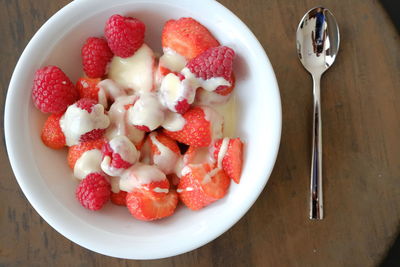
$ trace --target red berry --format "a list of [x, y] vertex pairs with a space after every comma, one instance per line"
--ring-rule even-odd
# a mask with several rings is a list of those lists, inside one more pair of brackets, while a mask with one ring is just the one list
[[133, 217], [140, 220], [148, 221], [155, 220], [167, 217], [173, 214], [177, 205], [178, 201], [178, 197], [176, 192], [172, 190], [168, 193], [159, 198], [154, 197], [144, 190], [135, 189], [135, 190], [127, 194], [126, 200], [126, 204], [129, 210]]
[[211, 165], [207, 164], [196, 164], [194, 165], [189, 165], [190, 171], [182, 177], [178, 186], [179, 197], [186, 206], [193, 210], [198, 210], [225, 196], [230, 185], [230, 180], [229, 178], [222, 169], [215, 168]]
[[119, 153], [115, 153], [112, 149], [109, 143], [103, 144], [102, 151], [103, 160], [105, 156], [111, 157], [110, 158], [110, 165], [115, 168], [120, 169], [126, 169], [133, 165], [133, 164], [130, 163], [122, 159], [121, 155]]
[[136, 128], [142, 131], [148, 132], [152, 132], [151, 131], [148, 126], [142, 125], [135, 125]]
[[165, 129], [163, 130], [165, 134], [179, 142], [192, 146], [197, 147], [205, 147], [210, 145], [211, 141], [211, 123], [205, 119], [205, 113], [201, 107], [193, 107], [186, 112], [183, 116], [186, 122], [182, 130], [172, 132]]
[[211, 47], [215, 47], [219, 45], [218, 41], [214, 38], [207, 28], [192, 18], [181, 18], [177, 20], [171, 20], [167, 21], [163, 28], [162, 37], [162, 44], [163, 48], [170, 48], [190, 60]]
[[58, 115], [54, 114], [51, 114], [47, 119], [44, 125], [41, 133], [41, 137], [44, 144], [49, 147], [54, 149], [58, 149], [63, 148], [66, 144], [65, 137], [61, 129], [59, 121], [62, 116], [62, 114]]
[[126, 17], [119, 15], [115, 14], [109, 18], [109, 19], [106, 23], [104, 30], [108, 45], [114, 54], [120, 57], [125, 58], [132, 56], [144, 43], [145, 25], [143, 22], [135, 18], [130, 17]]
[[86, 41], [81, 50], [82, 62], [84, 71], [88, 77], [93, 78], [100, 78], [106, 74], [106, 70], [107, 64], [112, 60], [113, 54], [108, 46], [107, 42], [104, 38], [89, 37]]
[[102, 150], [101, 149], [103, 145], [103, 144], [107, 142], [107, 140], [103, 139], [99, 139], [93, 141], [85, 142], [69, 147], [67, 159], [69, 167], [73, 170], [76, 162], [84, 152], [94, 149]]
[[79, 142], [86, 142], [99, 139], [103, 137], [106, 130], [107, 129], [94, 129], [84, 134], [80, 137]]
[[111, 194], [110, 199], [112, 203], [121, 206], [126, 206], [126, 200], [127, 192], [125, 191], [120, 190], [118, 193], [111, 192]]
[[178, 102], [175, 106], [175, 108], [177, 112], [178, 113], [183, 114], [190, 108], [190, 104], [187, 101], [187, 99], [185, 99], [178, 101]]
[[232, 72], [233, 60], [235, 55], [234, 50], [230, 48], [225, 46], [220, 46], [218, 47], [210, 48], [195, 58], [189, 61], [186, 66], [195, 76], [201, 78], [205, 80], [216, 77], [221, 77], [230, 82]]
[[102, 208], [106, 202], [110, 199], [111, 189], [111, 185], [102, 174], [96, 173], [92, 173], [88, 175], [81, 181], [76, 190], [76, 196], [81, 205], [86, 208], [92, 210], [98, 210]]
[[70, 80], [63, 71], [59, 68], [55, 66], [46, 66], [36, 71], [34, 78], [32, 90], [32, 95], [33, 101], [36, 107], [41, 111], [45, 113], [53, 113], [58, 114], [62, 113], [66, 110], [68, 106], [74, 103], [78, 98], [78, 92]]
[[[222, 160], [222, 168], [230, 178], [234, 180], [234, 182], [238, 184], [240, 182], [240, 178], [242, 169], [243, 153], [243, 144], [239, 138], [229, 139], [228, 147], [224, 156]], [[218, 156], [221, 146], [223, 139], [220, 139], [215, 142], [214, 146], [215, 148], [214, 153], [214, 157], [218, 162]]]
[[76, 84], [76, 88], [77, 88], [81, 99], [82, 98], [87, 98], [95, 100], [97, 104], [98, 100], [98, 95], [99, 89], [97, 85], [100, 81], [100, 79], [98, 78], [93, 79], [85, 77], [83, 77], [78, 80]]

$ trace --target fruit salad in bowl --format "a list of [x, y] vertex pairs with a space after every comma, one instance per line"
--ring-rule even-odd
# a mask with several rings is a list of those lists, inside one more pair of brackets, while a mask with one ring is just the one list
[[[28, 45], [15, 69], [7, 98], [5, 122], [6, 140], [12, 166], [21, 187], [28, 199], [43, 218], [59, 232], [78, 244], [100, 253], [117, 257], [139, 259], [157, 258], [175, 255], [198, 247], [220, 235], [238, 220], [250, 207], [264, 188], [275, 161], [280, 135], [280, 101], [274, 74], [262, 48], [246, 26], [224, 7], [211, 0], [206, 4], [187, 1], [100, 1], [98, 6], [91, 1], [77, 0], [65, 7], [43, 26]], [[216, 9], [219, 15], [204, 19], [198, 16], [198, 10], [205, 10]]]

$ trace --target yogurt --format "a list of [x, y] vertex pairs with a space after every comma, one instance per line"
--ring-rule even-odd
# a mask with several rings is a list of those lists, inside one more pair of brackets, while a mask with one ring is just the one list
[[76, 104], [72, 104], [74, 105], [69, 106], [65, 113], [60, 120], [60, 126], [65, 136], [66, 142], [68, 146], [79, 144], [81, 136], [95, 129], [105, 129], [109, 126], [110, 122], [109, 118], [104, 112], [104, 108], [101, 104], [97, 104], [93, 106], [91, 112], [80, 108]]
[[150, 133], [149, 137], [152, 143], [156, 147], [159, 152], [159, 154], [153, 153], [153, 163], [162, 171], [166, 174], [168, 175], [169, 174], [174, 173], [175, 167], [176, 164], [180, 155], [170, 149], [157, 140], [157, 132], [154, 132]]
[[139, 163], [137, 163], [125, 171], [121, 176], [119, 185], [120, 189], [124, 191], [131, 192], [136, 188], [143, 188], [144, 185], [148, 185], [152, 182], [162, 181], [166, 179], [166, 175], [154, 165], [150, 165]]
[[79, 179], [84, 179], [88, 174], [93, 173], [102, 173], [102, 171], [100, 167], [102, 156], [102, 154], [100, 150], [96, 149], [92, 149], [92, 150], [85, 151], [76, 162], [74, 168], [74, 176]]

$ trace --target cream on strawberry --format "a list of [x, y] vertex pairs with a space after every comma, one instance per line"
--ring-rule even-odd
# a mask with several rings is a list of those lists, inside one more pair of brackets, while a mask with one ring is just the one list
[[218, 87], [223, 86], [227, 86], [227, 87], [231, 86], [231, 83], [223, 77], [213, 77], [206, 79], [201, 78], [203, 77], [197, 77], [194, 73], [193, 74], [189, 68], [185, 67], [181, 72], [184, 77], [189, 80], [192, 86], [196, 88], [196, 89], [200, 87], [207, 91], [215, 91]]
[[128, 96], [121, 96], [116, 98], [113, 104], [112, 104], [108, 113], [110, 120], [110, 126], [107, 130], [106, 133], [107, 138], [110, 139], [114, 138], [116, 136], [125, 135], [131, 141], [136, 145], [142, 141], [144, 137], [144, 131], [138, 129], [128, 121], [128, 114], [127, 110], [135, 103], [138, 98], [138, 95], [130, 95]]
[[179, 77], [173, 73], [168, 73], [162, 80], [161, 85], [159, 91], [159, 95], [161, 103], [170, 110], [174, 112], [177, 112], [182, 114], [186, 112], [189, 107], [194, 101], [197, 87], [192, 85], [190, 79], [183, 79], [183, 77]]
[[150, 184], [159, 182], [168, 181], [165, 174], [158, 168], [153, 165], [149, 165], [141, 163], [137, 163], [131, 167], [124, 172], [121, 176], [119, 185], [121, 190], [128, 192], [132, 192], [136, 188], [138, 189], [151, 190], [157, 193], [163, 193], [161, 192], [168, 193], [168, 186], [157, 186], [150, 188]]
[[109, 70], [108, 77], [119, 84], [125, 88], [129, 88], [134, 90], [136, 92], [150, 92], [153, 88], [154, 66], [155, 60], [153, 51], [144, 43], [132, 56], [125, 58], [114, 56], [109, 66]]
[[213, 141], [219, 138], [222, 138], [223, 134], [223, 130], [224, 118], [214, 109], [208, 106], [202, 106], [201, 108], [203, 109], [205, 116], [204, 115], [205, 120], [210, 122], [211, 128], [211, 140]]
[[126, 95], [126, 93], [122, 87], [111, 79], [106, 79], [101, 81], [96, 85], [99, 89], [98, 94], [98, 102], [101, 104], [106, 108], [108, 107], [108, 99], [113, 102], [114, 102], [116, 98], [122, 96]]
[[165, 115], [163, 107], [159, 101], [157, 95], [154, 93], [141, 93], [139, 98], [132, 107], [128, 108], [128, 119], [129, 123], [138, 127], [141, 129], [148, 131], [152, 131], [159, 127], [163, 123]]
[[187, 59], [172, 49], [168, 47], [164, 47], [163, 50], [163, 55], [160, 57], [159, 62], [159, 67], [167, 70], [171, 72], [180, 72], [185, 66], [187, 62]]
[[161, 126], [165, 129], [169, 131], [177, 131], [182, 130], [186, 122], [184, 118], [181, 114], [169, 111], [166, 111], [165, 116], [165, 118]]
[[76, 162], [74, 168], [74, 176], [79, 179], [84, 179], [88, 174], [93, 173], [102, 173], [100, 166], [102, 155], [101, 151], [98, 149], [90, 149], [92, 150], [85, 151], [79, 158]]
[[123, 136], [116, 136], [103, 146], [102, 152], [103, 156], [103, 159], [101, 163], [101, 169], [107, 174], [111, 176], [118, 176], [122, 174], [125, 170], [131, 166], [136, 163], [139, 157], [139, 153], [136, 148], [127, 137], [122, 135]]
[[60, 126], [65, 136], [67, 145], [70, 146], [78, 144], [80, 142], [93, 140], [101, 137], [106, 128], [109, 126], [110, 122], [109, 117], [105, 114], [104, 107], [100, 104], [95, 104], [94, 100], [82, 99], [70, 106], [69, 106], [65, 113], [60, 120]]
[[175, 167], [180, 156], [179, 148], [174, 140], [173, 140], [161, 133], [153, 132], [149, 134], [149, 136], [152, 148], [152, 158], [153, 164], [157, 166], [163, 172], [168, 175], [169, 174], [174, 173]]

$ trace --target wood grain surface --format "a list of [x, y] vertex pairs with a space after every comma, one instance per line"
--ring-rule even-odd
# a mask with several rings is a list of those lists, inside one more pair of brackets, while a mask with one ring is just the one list
[[[35, 212], [22, 193], [15, 179], [8, 160], [2, 131], [3, 142], [0, 153], [0, 266], [376, 266], [382, 260], [399, 232], [400, 218], [400, 44], [399, 36], [384, 10], [377, 1], [356, 0], [349, 1], [279, 0], [220, 0], [249, 26], [264, 47], [273, 65], [279, 83], [283, 108], [283, 128], [281, 146], [275, 168], [265, 189], [249, 212], [232, 228], [214, 241], [189, 253], [165, 259], [149, 261], [130, 261], [103, 256], [85, 249], [69, 241], [54, 230]], [[310, 78], [298, 61], [295, 50], [295, 32], [299, 20], [308, 9], [319, 4], [326, 6], [335, 14], [341, 30], [341, 47], [336, 63], [324, 76], [322, 82], [322, 101], [324, 160], [324, 189], [326, 220], [316, 222], [308, 220], [308, 189], [310, 164], [312, 92]], [[1, 103], [5, 101], [9, 81], [18, 58], [31, 37], [48, 18], [70, 1], [66, 0], [0, 0], [0, 13]], [[4, 105], [1, 111], [1, 121], [4, 113]]]

